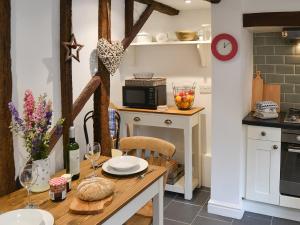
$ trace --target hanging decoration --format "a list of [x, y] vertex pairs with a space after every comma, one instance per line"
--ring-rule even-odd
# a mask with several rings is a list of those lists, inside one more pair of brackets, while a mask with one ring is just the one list
[[106, 40], [107, 39], [102, 38], [98, 40], [97, 49], [97, 53], [99, 58], [110, 73], [112, 75], [116, 72], [119, 67], [124, 54], [124, 48], [121, 42], [115, 42], [111, 43]]
[[[65, 60], [66, 62], [72, 59], [73, 58], [80, 62], [79, 56], [79, 52], [84, 46], [85, 45], [78, 44], [74, 34], [71, 35], [71, 40], [68, 42], [63, 42], [63, 44], [66, 50], [67, 50]], [[73, 54], [72, 50], [76, 50], [76, 54]]]

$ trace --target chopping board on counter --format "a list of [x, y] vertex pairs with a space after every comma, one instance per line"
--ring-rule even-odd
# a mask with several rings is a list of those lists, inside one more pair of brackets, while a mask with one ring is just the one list
[[255, 78], [253, 79], [252, 90], [252, 111], [255, 111], [256, 106], [256, 102], [264, 100], [263, 99], [263, 94], [264, 84], [263, 80], [261, 76], [261, 72], [257, 70]]
[[112, 203], [113, 197], [113, 195], [110, 196], [104, 199], [97, 201], [90, 202], [81, 200], [78, 197], [74, 197], [74, 198], [69, 207], [71, 213], [75, 214], [84, 215], [93, 215], [101, 213], [105, 207]]
[[278, 104], [278, 107], [277, 112], [280, 112], [280, 108], [281, 98], [280, 94], [281, 92], [281, 88], [280, 84], [264, 84], [263, 93], [263, 100], [266, 101], [272, 101]]

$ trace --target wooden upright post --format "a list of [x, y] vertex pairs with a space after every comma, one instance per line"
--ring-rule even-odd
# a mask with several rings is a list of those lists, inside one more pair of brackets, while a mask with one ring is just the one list
[[[66, 50], [62, 47], [60, 49], [60, 64], [61, 92], [61, 96], [62, 118], [65, 119], [63, 127], [63, 137], [64, 159], [64, 165], [66, 168], [66, 161], [68, 152], [67, 147], [69, 139], [69, 128], [73, 123], [72, 113], [73, 105], [73, 99], [72, 76], [72, 60], [65, 61]], [[72, 32], [72, 0], [61, 0], [60, 3], [60, 44], [62, 45], [62, 42], [70, 41]]]
[[11, 9], [10, 0], [0, 0], [0, 175], [1, 179], [0, 192], [0, 196], [7, 194], [15, 190], [15, 174], [14, 159], [13, 146], [12, 135], [9, 129], [10, 124], [11, 120], [11, 116], [8, 108], [8, 104], [11, 100], [12, 94], [12, 84], [11, 61], [10, 51], [11, 49]]
[[[100, 142], [102, 149], [102, 154], [106, 156], [111, 156], [111, 140], [109, 128], [109, 120], [108, 109], [110, 102], [110, 74], [100, 60], [98, 60], [98, 72], [95, 76], [100, 76], [101, 82], [100, 86], [97, 89], [94, 94], [94, 141]], [[111, 0], [99, 0], [98, 38], [104, 38], [111, 42]]]

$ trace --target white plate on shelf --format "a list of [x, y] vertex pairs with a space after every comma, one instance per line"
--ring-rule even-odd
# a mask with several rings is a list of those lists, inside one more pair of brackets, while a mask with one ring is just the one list
[[109, 165], [109, 161], [105, 162], [102, 167], [103, 171], [110, 174], [115, 175], [121, 176], [132, 175], [143, 171], [148, 168], [148, 162], [145, 160], [140, 158], [136, 158], [138, 159], [138, 164], [134, 167], [128, 170], [124, 170], [124, 171], [117, 170], [113, 168]]
[[116, 170], [120, 171], [124, 171], [129, 170], [137, 166], [139, 162], [139, 158], [134, 156], [120, 156], [112, 158], [108, 161], [109, 166]]
[[52, 215], [48, 212], [43, 210], [37, 209], [17, 209], [19, 210], [15, 210], [7, 212], [1, 215], [0, 216], [0, 225], [53, 225], [54, 223], [54, 219]]

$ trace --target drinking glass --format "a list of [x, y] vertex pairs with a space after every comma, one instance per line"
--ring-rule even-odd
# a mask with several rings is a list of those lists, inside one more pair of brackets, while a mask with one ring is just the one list
[[25, 166], [21, 168], [19, 176], [19, 179], [22, 186], [27, 190], [28, 202], [25, 208], [37, 208], [39, 207], [35, 204], [31, 202], [31, 188], [35, 183], [38, 177], [38, 170], [37, 165], [30, 164], [26, 164]]
[[94, 171], [93, 175], [95, 178], [96, 174], [96, 161], [99, 160], [101, 153], [101, 145], [99, 143], [95, 142], [92, 144], [88, 144], [87, 147], [85, 155], [86, 158], [90, 160]]

